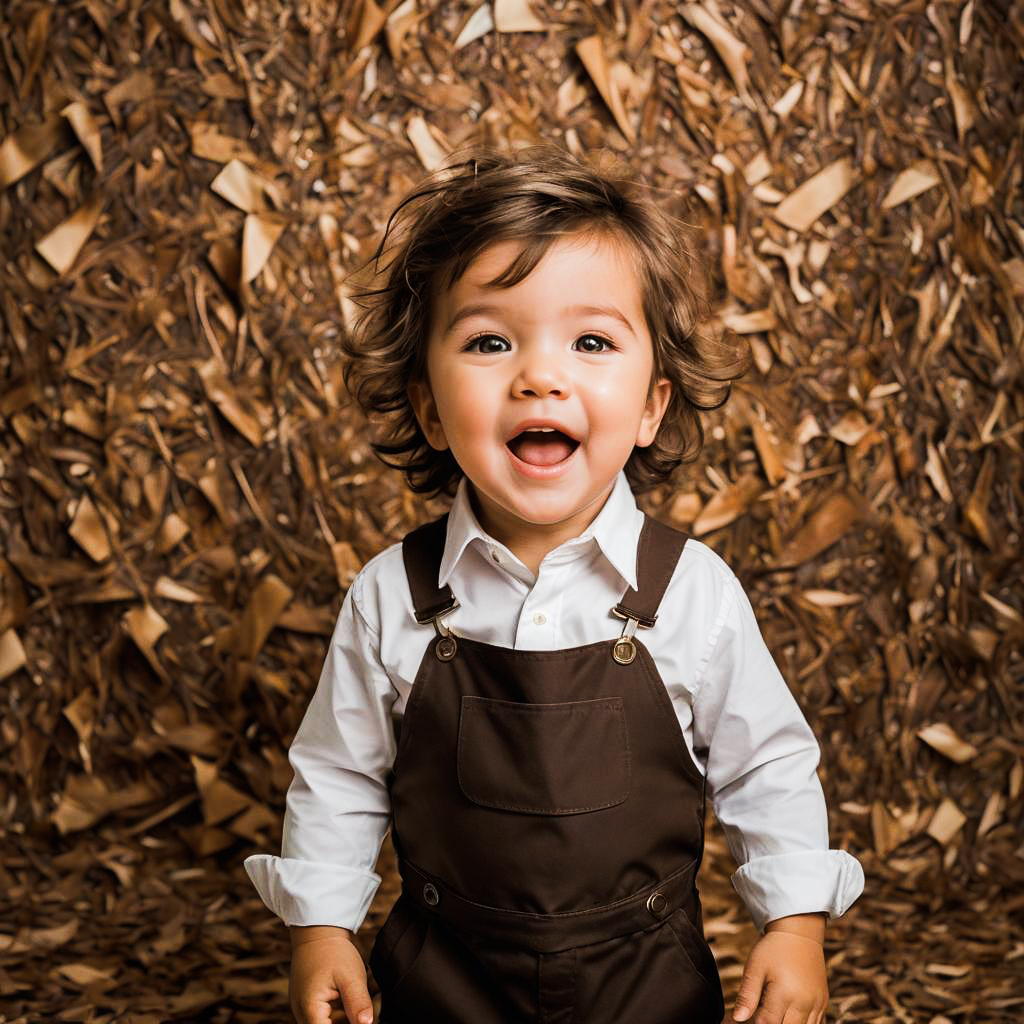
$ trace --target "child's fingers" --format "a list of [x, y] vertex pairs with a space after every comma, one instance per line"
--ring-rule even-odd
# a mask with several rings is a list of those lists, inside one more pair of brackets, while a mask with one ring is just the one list
[[758, 1006], [764, 984], [765, 972], [758, 958], [752, 956], [747, 963], [741, 981], [733, 1013], [733, 1020], [737, 1022], [744, 1022], [751, 1018]]
[[299, 1024], [330, 1024], [330, 1007], [327, 1002], [313, 998], [308, 998], [293, 1005], [293, 1012]]
[[820, 1024], [823, 1018], [822, 1013], [815, 1004], [804, 1006], [793, 1002], [787, 1009], [781, 1024]]
[[366, 983], [362, 980], [335, 975], [335, 983], [339, 992], [347, 1021], [351, 1024], [370, 1024], [373, 1019], [373, 1010]]

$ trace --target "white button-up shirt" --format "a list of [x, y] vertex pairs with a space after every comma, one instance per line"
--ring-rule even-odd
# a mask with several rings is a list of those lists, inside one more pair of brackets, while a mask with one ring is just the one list
[[[676, 711], [688, 749], [707, 782], [708, 795], [738, 865], [732, 881], [759, 930], [770, 920], [799, 913], [843, 914], [864, 888], [860, 863], [845, 851], [829, 850], [826, 809], [816, 770], [820, 748], [763, 641], [747, 596], [727, 564], [705, 543], [689, 538], [661, 603], [656, 626], [637, 635], [653, 658]], [[401, 717], [434, 627], [416, 623], [399, 543], [367, 562], [346, 595], [315, 693], [289, 751], [294, 778], [287, 795], [281, 856], [250, 855], [244, 866], [268, 908], [290, 925], [335, 925], [355, 930], [362, 924], [381, 878], [373, 870], [390, 821], [387, 777], [397, 751], [392, 721]], [[449, 584], [460, 604], [445, 620], [456, 634], [497, 646], [526, 650], [556, 650], [617, 638], [624, 624], [610, 611], [637, 582], [636, 545], [644, 520], [623, 473], [588, 529], [545, 555], [536, 576], [510, 550], [484, 532], [471, 509], [465, 479], [460, 485], [450, 513], [438, 585]]]

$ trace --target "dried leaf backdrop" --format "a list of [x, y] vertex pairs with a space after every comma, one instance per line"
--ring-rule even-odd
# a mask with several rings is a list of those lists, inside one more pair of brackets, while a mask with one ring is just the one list
[[[705, 456], [644, 506], [699, 535], [730, 562], [749, 589], [770, 647], [821, 738], [834, 841], [861, 856], [869, 880], [863, 900], [828, 932], [833, 1020], [863, 1022], [983, 1022], [1024, 1020], [1021, 504], [1024, 65], [1024, 7], [1018, 2], [862, 0], [604, 0], [271, 2], [267, 0], [13, 0], [0, 13], [0, 674], [1, 686], [0, 1021], [285, 1021], [286, 931], [262, 908], [240, 865], [246, 853], [277, 849], [290, 741], [316, 679], [342, 594], [363, 561], [442, 506], [416, 499], [374, 461], [341, 384], [336, 342], [350, 315], [345, 278], [373, 248], [389, 208], [425, 170], [468, 141], [513, 148], [540, 139], [626, 161], [673, 209], [682, 200], [705, 234], [720, 323], [750, 338], [757, 366], [709, 421]], [[730, 994], [755, 935], [727, 882], [732, 866], [719, 832], [711, 831], [703, 887], [710, 935]], [[365, 950], [396, 888], [388, 857], [383, 887], [359, 939]]]

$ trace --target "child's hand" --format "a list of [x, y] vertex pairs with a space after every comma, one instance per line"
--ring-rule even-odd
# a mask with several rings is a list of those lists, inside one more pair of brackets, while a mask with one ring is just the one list
[[369, 1024], [373, 1018], [372, 1006], [368, 991], [366, 971], [361, 955], [351, 940], [351, 931], [341, 928], [319, 927], [291, 928], [292, 950], [289, 993], [292, 1011], [299, 1024], [328, 1024], [332, 1021], [347, 1021], [351, 1024]]
[[828, 995], [823, 946], [824, 922], [822, 915], [797, 915], [771, 922], [765, 933], [753, 947], [746, 963], [732, 1019], [738, 1022], [749, 1021], [753, 1024], [821, 1024], [828, 1001]]

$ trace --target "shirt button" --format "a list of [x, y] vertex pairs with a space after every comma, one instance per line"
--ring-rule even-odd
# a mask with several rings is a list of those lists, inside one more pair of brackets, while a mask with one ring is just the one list
[[547, 620], [545, 615], [541, 613], [538, 613], [533, 616], [533, 623], [539, 626], [545, 624]]
[[492, 551], [492, 558], [494, 562], [500, 564], [501, 560], [499, 553], [496, 551]]

